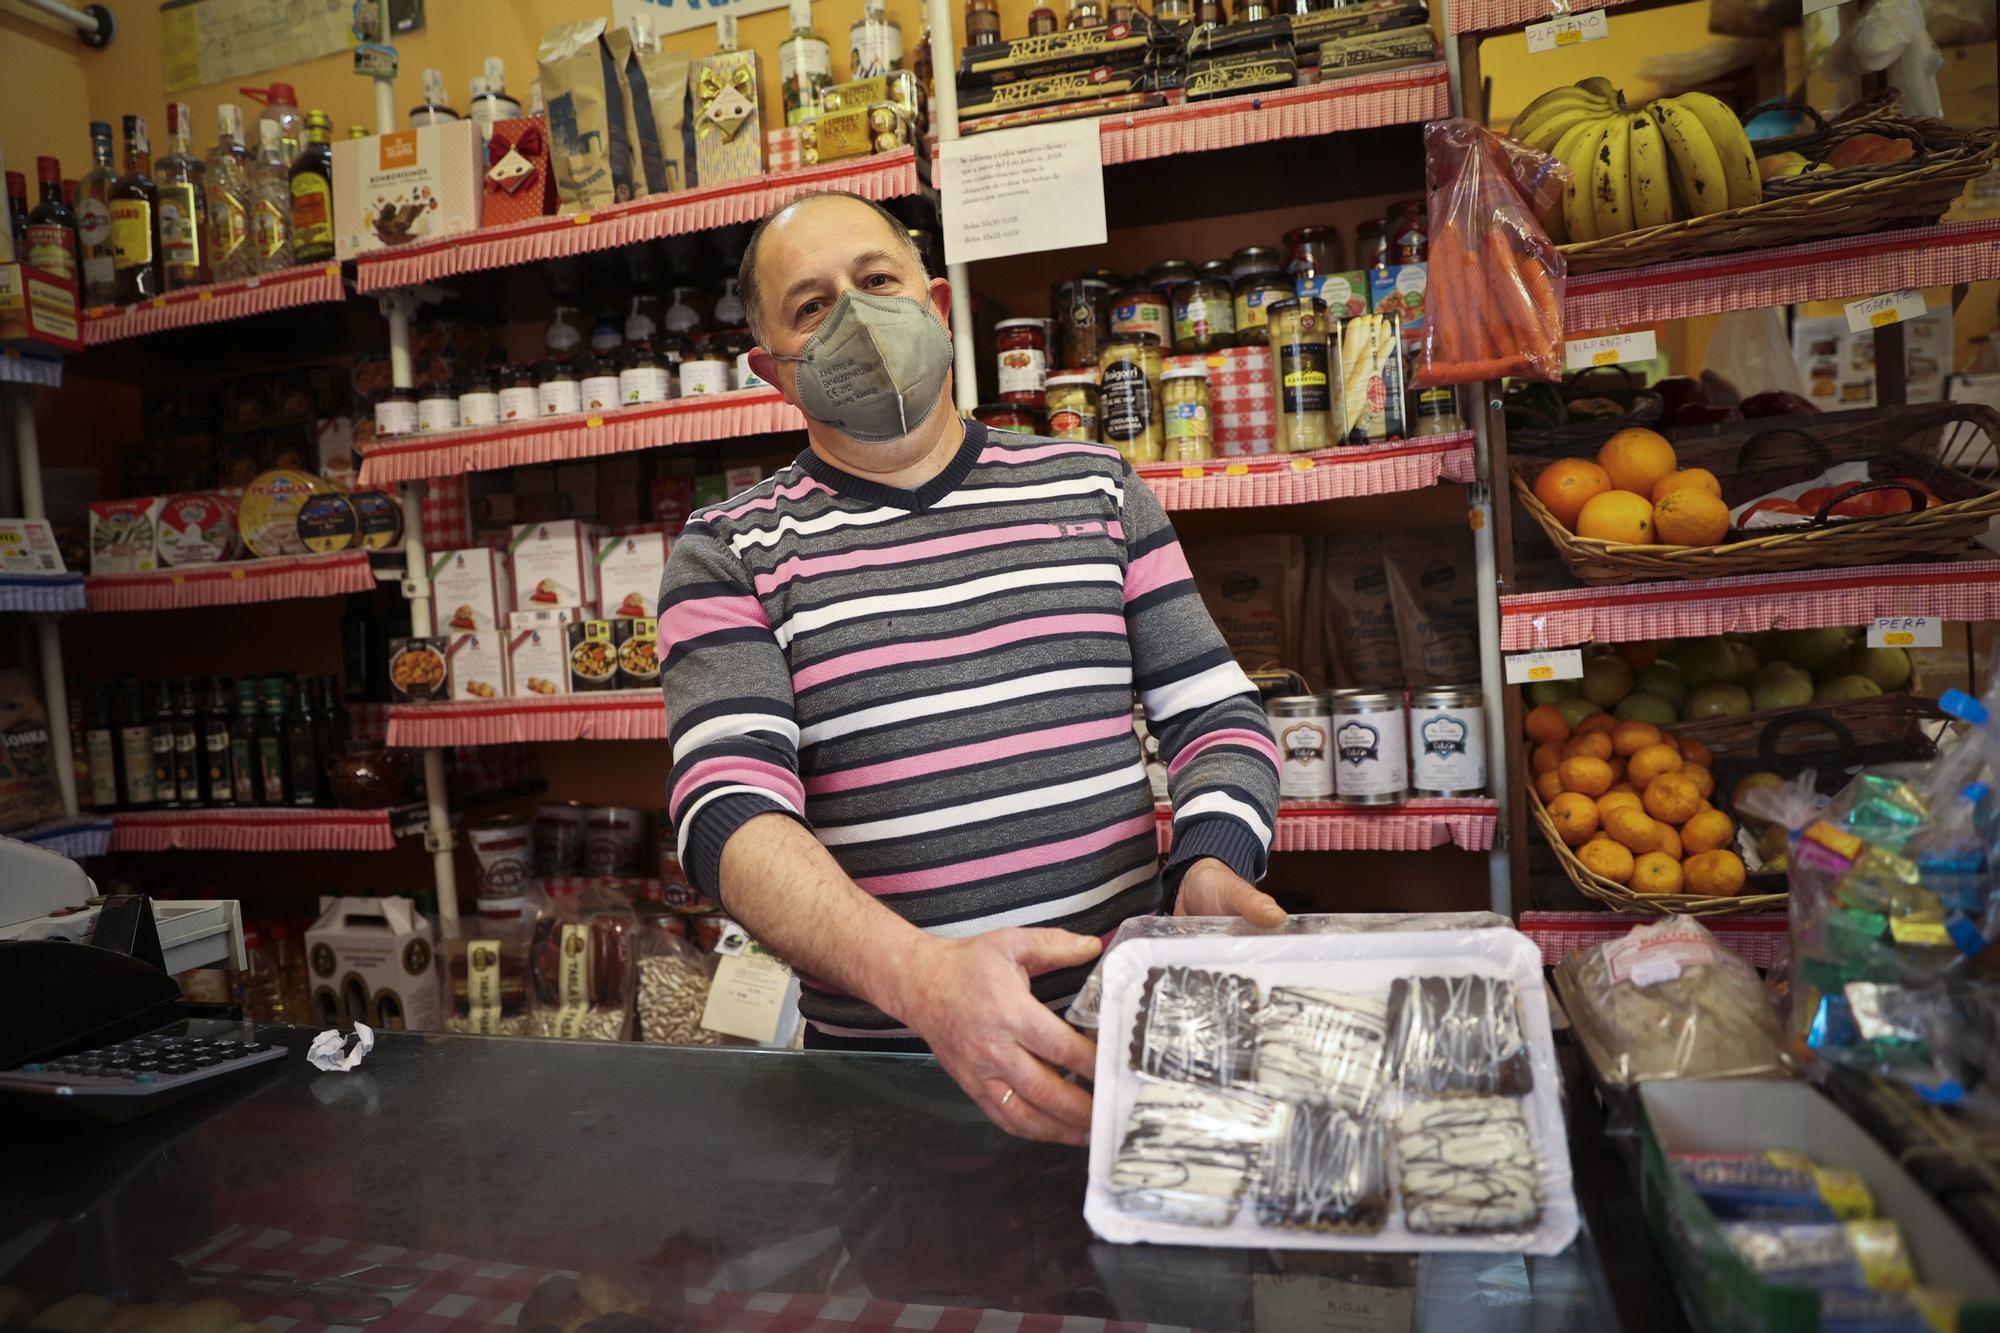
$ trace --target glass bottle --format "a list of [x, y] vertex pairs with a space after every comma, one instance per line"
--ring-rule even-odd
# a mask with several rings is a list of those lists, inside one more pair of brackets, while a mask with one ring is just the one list
[[176, 729], [177, 713], [170, 680], [163, 678], [156, 683], [151, 725], [152, 779], [157, 805], [167, 808], [179, 808], [181, 804], [175, 764]]
[[252, 1023], [268, 1024], [286, 1021], [278, 973], [272, 956], [260, 930], [246, 926], [243, 932], [246, 966], [243, 976], [241, 1002], [245, 1018]]
[[229, 681], [220, 675], [209, 678], [206, 705], [200, 718], [204, 793], [204, 803], [215, 808], [236, 805], [232, 762]]
[[114, 724], [110, 685], [95, 681], [88, 687], [84, 731], [85, 754], [90, 770], [89, 804], [96, 810], [108, 811], [119, 805], [121, 784], [116, 730]]
[[441, 69], [425, 68], [422, 75], [423, 102], [410, 110], [408, 120], [412, 129], [460, 120], [458, 113], [444, 102], [444, 82]]
[[181, 805], [186, 808], [201, 808], [204, 804], [203, 780], [204, 762], [200, 732], [198, 691], [194, 679], [174, 681], [175, 714], [174, 723], [174, 771]]
[[314, 742], [314, 714], [308, 684], [287, 676], [284, 682], [285, 702], [284, 729], [289, 785], [289, 803], [296, 806], [317, 805], [320, 780]]
[[520, 102], [505, 92], [504, 61], [496, 56], [484, 59], [484, 76], [475, 78], [469, 116], [480, 127], [483, 141], [490, 142], [494, 124], [501, 121], [519, 118], [522, 114]]
[[285, 706], [283, 678], [268, 675], [259, 682], [260, 708], [255, 719], [253, 735], [258, 783], [258, 803], [265, 806], [281, 806], [289, 804], [288, 779], [289, 775], [283, 726]]
[[288, 170], [303, 147], [306, 123], [300, 112], [294, 88], [286, 83], [275, 83], [264, 89], [240, 88], [239, 92], [258, 102], [262, 108], [259, 120], [259, 134], [261, 143], [263, 125], [270, 124], [277, 129], [281, 158]]
[[26, 176], [17, 170], [5, 173], [9, 225], [13, 244], [13, 255], [18, 259], [25, 256], [27, 216], [28, 212]]
[[1038, 3], [1029, 13], [1027, 21], [1027, 32], [1030, 37], [1052, 34], [1059, 29], [1059, 21], [1055, 11], [1048, 3]]
[[968, 47], [980, 47], [999, 43], [1001, 39], [1001, 20], [997, 0], [967, 0], [965, 23], [966, 38]]
[[231, 781], [235, 805], [246, 807], [259, 804], [261, 795], [255, 723], [257, 708], [257, 683], [254, 677], [244, 677], [235, 682], [234, 709], [229, 721], [229, 753]]
[[333, 719], [328, 709], [328, 698], [332, 682], [331, 676], [317, 682], [309, 676], [301, 678], [299, 688], [302, 710], [306, 713], [311, 745], [313, 773], [312, 787], [315, 804], [329, 808], [335, 804], [328, 772], [329, 761], [341, 751], [336, 739]]
[[242, 109], [226, 102], [218, 108], [218, 137], [205, 162], [207, 171], [209, 260], [213, 281], [222, 282], [253, 276], [257, 271], [257, 258], [250, 225], [253, 197], [250, 181], [250, 159], [243, 138]]
[[886, 14], [886, 0], [865, 0], [863, 16], [852, 24], [850, 30], [850, 79], [857, 80], [885, 75], [902, 67], [902, 32], [898, 22]]
[[142, 116], [124, 116], [125, 149], [124, 172], [112, 183], [108, 197], [114, 259], [115, 299], [118, 304], [131, 304], [162, 293], [156, 185], [154, 181], [146, 122]]
[[158, 190], [158, 228], [163, 275], [166, 288], [172, 290], [204, 284], [210, 281], [209, 252], [206, 233], [207, 206], [205, 165], [193, 155], [191, 114], [187, 103], [173, 102], [168, 104], [168, 151], [154, 169]]
[[274, 922], [267, 929], [269, 956], [275, 975], [283, 1022], [295, 1025], [310, 1023], [310, 984], [307, 963], [300, 940], [295, 937], [290, 926], [283, 922]]
[[141, 683], [133, 677], [123, 675], [118, 682], [118, 711], [115, 718], [117, 737], [117, 766], [120, 782], [120, 807], [126, 809], [149, 809], [156, 804], [156, 792], [153, 782], [153, 739], [151, 722], [145, 711]]
[[259, 124], [260, 141], [256, 157], [251, 166], [252, 197], [250, 227], [255, 266], [259, 273], [292, 267], [290, 169], [284, 157], [278, 126], [267, 119]]
[[330, 757], [344, 753], [351, 738], [351, 720], [340, 698], [340, 688], [337, 678], [330, 673], [319, 677], [320, 693], [319, 711], [326, 723], [327, 735], [326, 754]]
[[73, 283], [78, 280], [77, 243], [74, 217], [63, 202], [59, 160], [51, 156], [41, 156], [36, 159], [41, 201], [26, 215], [25, 261], [32, 266]]
[[366, 702], [378, 699], [379, 664], [386, 661], [386, 643], [381, 622], [373, 612], [371, 594], [350, 595], [341, 623], [341, 638], [347, 697], [349, 701]]
[[300, 264], [320, 263], [335, 258], [335, 236], [331, 182], [330, 119], [324, 111], [314, 110], [307, 114], [307, 145], [293, 162], [289, 176], [291, 229], [294, 261]]
[[76, 214], [83, 303], [86, 307], [110, 305], [116, 302], [115, 253], [112, 244], [109, 192], [117, 174], [113, 165], [112, 130], [107, 122], [91, 122], [89, 130], [93, 164], [80, 181]]
[[832, 85], [831, 46], [812, 29], [811, 0], [790, 0], [791, 33], [779, 46], [779, 62], [786, 125], [795, 125], [819, 116], [821, 90]]

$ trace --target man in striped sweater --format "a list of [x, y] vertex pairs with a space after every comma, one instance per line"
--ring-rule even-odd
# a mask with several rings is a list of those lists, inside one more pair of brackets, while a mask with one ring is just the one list
[[[1093, 1073], [1093, 1046], [1057, 1017], [1121, 920], [1163, 909], [1278, 923], [1283, 911], [1251, 883], [1264, 873], [1277, 800], [1277, 752], [1257, 697], [1205, 611], [1171, 527], [1155, 498], [1113, 448], [989, 432], [953, 412], [948, 282], [928, 277], [905, 229], [879, 206], [849, 195], [816, 195], [792, 203], [759, 226], [741, 263], [740, 290], [758, 343], [750, 364], [806, 414], [810, 448], [772, 479], [692, 517], [669, 559], [659, 607], [673, 763], [668, 803], [689, 878], [798, 970], [809, 1046], [930, 1050], [989, 1118], [1018, 1135], [1079, 1144], [1088, 1139], [1090, 1097], [1059, 1072]], [[1175, 844], [1163, 870], [1157, 854], [1154, 803], [1131, 722], [1136, 690], [1170, 775]]]

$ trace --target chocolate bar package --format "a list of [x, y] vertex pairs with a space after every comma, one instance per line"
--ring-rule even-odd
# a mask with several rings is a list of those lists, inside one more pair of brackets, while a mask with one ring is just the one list
[[[1210, 57], [1245, 49], [1266, 50], [1278, 44], [1288, 49], [1292, 46], [1294, 22], [1303, 22], [1306, 16], [1295, 17], [1281, 14], [1266, 19], [1200, 27], [1189, 33], [1186, 42], [1186, 54], [1190, 61], [1203, 57]], [[1337, 14], [1346, 11], [1326, 11]]]
[[1130, 93], [1039, 108], [1032, 108], [961, 120], [961, 134], [968, 135], [998, 129], [1104, 115], [1121, 114], [1163, 106], [1168, 100], [1162, 93]]
[[1125, 63], [1032, 78], [983, 89], [961, 89], [959, 108], [961, 116], [981, 116], [1125, 93], [1154, 91], [1157, 79], [1149, 61], [1142, 57]]
[[1416, 26], [1328, 39], [1320, 48], [1321, 82], [1344, 74], [1428, 61], [1436, 58], [1435, 38], [1429, 26]]
[[1407, 0], [1376, 0], [1375, 3], [1323, 10], [1291, 17], [1292, 41], [1301, 55], [1317, 50], [1327, 41], [1335, 38], [1428, 25], [1428, 14], [1425, 5]]
[[1211, 58], [1191, 59], [1188, 63], [1181, 85], [1189, 101], [1262, 89], [1291, 86], [1297, 78], [1297, 62], [1289, 46], [1274, 46], [1265, 50], [1242, 50]]
[[1028, 71], [1040, 74], [1113, 64], [1120, 59], [1144, 55], [1159, 41], [1178, 45], [1171, 30], [1162, 29], [1141, 13], [1130, 22], [1061, 31], [964, 49], [958, 75], [960, 91], [994, 81], [995, 76]]

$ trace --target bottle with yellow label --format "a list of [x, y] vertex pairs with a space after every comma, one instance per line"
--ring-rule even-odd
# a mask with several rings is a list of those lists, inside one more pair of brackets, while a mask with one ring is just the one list
[[144, 117], [128, 114], [123, 120], [125, 139], [125, 172], [112, 183], [108, 196], [116, 301], [128, 304], [159, 295], [163, 289], [159, 261], [157, 191], [152, 169], [148, 131]]
[[307, 144], [294, 161], [290, 174], [292, 241], [295, 261], [302, 264], [333, 260], [335, 253], [331, 171], [331, 120], [324, 111], [313, 110], [307, 116]]

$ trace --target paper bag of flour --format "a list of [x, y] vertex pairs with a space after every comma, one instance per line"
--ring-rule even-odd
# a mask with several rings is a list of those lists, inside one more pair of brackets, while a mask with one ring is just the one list
[[617, 69], [605, 37], [606, 21], [601, 19], [545, 27], [538, 55], [560, 212], [567, 214], [592, 211], [633, 197], [632, 160], [628, 123]]

